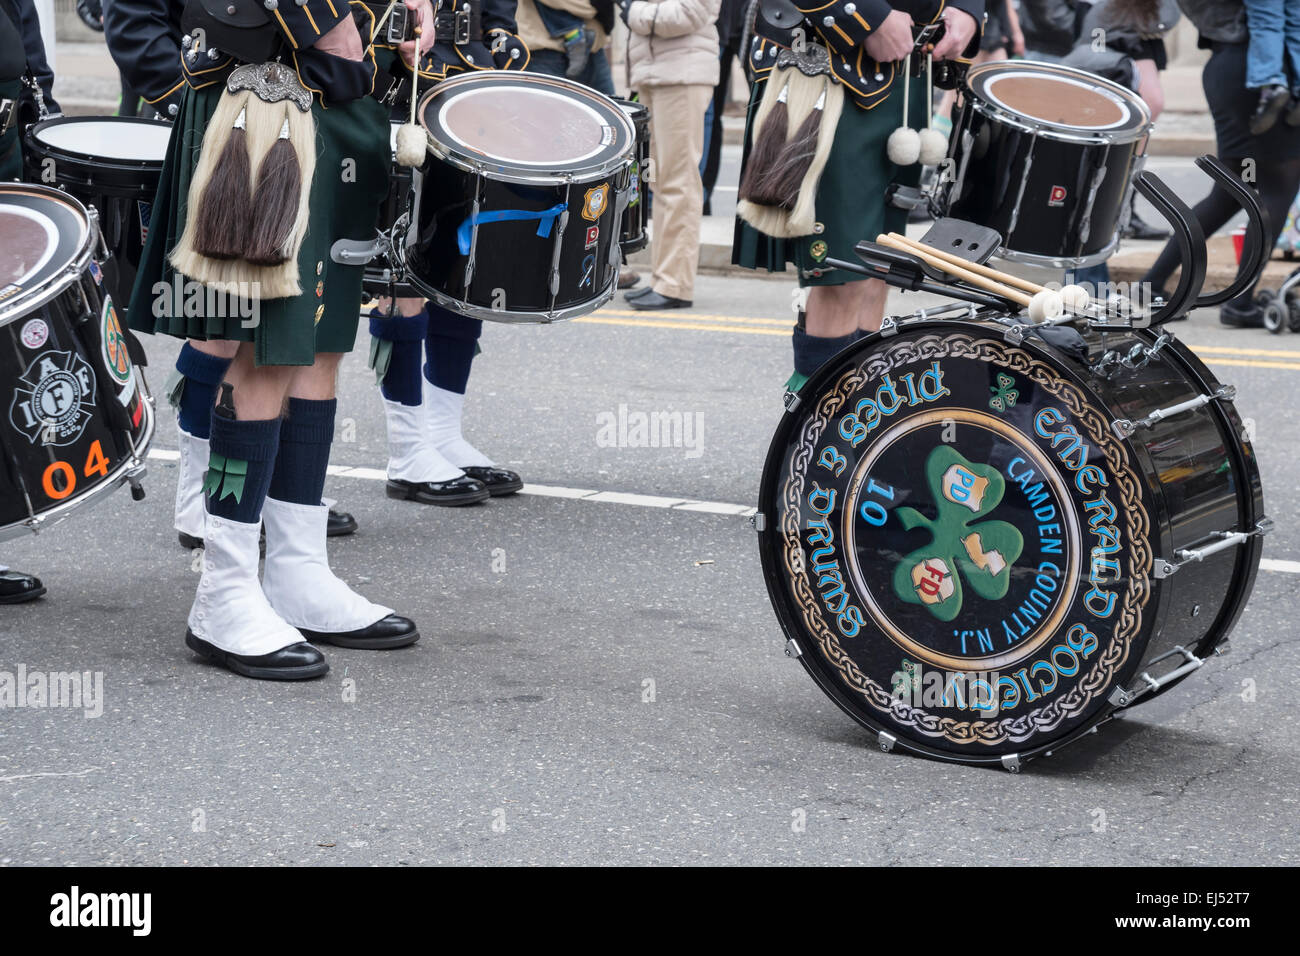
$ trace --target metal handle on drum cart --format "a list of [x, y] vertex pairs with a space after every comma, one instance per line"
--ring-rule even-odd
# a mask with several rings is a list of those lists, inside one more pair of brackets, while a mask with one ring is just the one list
[[1192, 308], [1203, 285], [1207, 266], [1207, 251], [1203, 231], [1189, 207], [1155, 174], [1144, 170], [1134, 180], [1135, 189], [1150, 202], [1170, 225], [1178, 245], [1182, 266], [1179, 281], [1169, 300], [1150, 317], [1148, 325], [1157, 325]]
[[1229, 286], [1222, 290], [1201, 296], [1195, 301], [1195, 307], [1205, 307], [1217, 305], [1234, 298], [1255, 285], [1268, 262], [1271, 251], [1267, 246], [1267, 239], [1271, 232], [1267, 211], [1262, 207], [1256, 192], [1235, 175], [1215, 157], [1206, 155], [1196, 159], [1196, 165], [1234, 197], [1248, 216], [1248, 225], [1237, 275]]

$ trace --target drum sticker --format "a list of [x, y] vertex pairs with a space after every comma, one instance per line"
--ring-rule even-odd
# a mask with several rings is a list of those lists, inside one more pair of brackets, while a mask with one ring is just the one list
[[116, 382], [123, 387], [117, 396], [119, 401], [125, 408], [135, 393], [135, 377], [128, 351], [126, 337], [122, 329], [112, 299], [106, 296], [101, 314], [101, 333], [102, 355], [105, 367]]
[[602, 146], [607, 146], [615, 141], [616, 135], [616, 131], [614, 127], [609, 125], [602, 125], [602, 130], [600, 144]]
[[589, 221], [597, 221], [608, 206], [610, 186], [607, 182], [586, 191], [581, 212], [582, 217]]
[[[1112, 433], [1107, 410], [1037, 353], [976, 335], [917, 331], [861, 349], [798, 407], [770, 501], [780, 594], [820, 668], [878, 724], [945, 749], [990, 753], [1052, 730], [1069, 731], [1106, 702], [1138, 640], [1150, 627], [1152, 513], [1144, 483], [1125, 443]], [[927, 695], [911, 693], [923, 682]]]
[[630, 198], [627, 204], [629, 208], [636, 206], [640, 201], [640, 167], [639, 162], [633, 160], [630, 173]]
[[142, 245], [147, 241], [151, 215], [152, 202], [137, 201], [137, 206], [140, 225], [140, 237]]
[[1058, 207], [1063, 206], [1068, 194], [1065, 187], [1057, 185], [1053, 185], [1050, 190], [1048, 203], [1049, 207]]
[[0, 289], [0, 303], [1, 303], [22, 291], [22, 286], [12, 283]]
[[599, 237], [599, 228], [596, 224], [587, 228], [586, 234], [585, 249], [589, 249], [597, 245]]
[[594, 254], [589, 254], [584, 257], [582, 264], [582, 276], [578, 288], [585, 288], [593, 284], [595, 262], [596, 258]]
[[92, 418], [95, 405], [95, 378], [90, 365], [74, 352], [53, 350], [37, 356], [18, 380], [9, 411], [10, 422], [17, 431], [27, 436], [31, 443], [58, 446], [71, 445], [79, 439]]
[[96, 285], [102, 285], [103, 275], [100, 266], [92, 259], [89, 264], [89, 271]]
[[36, 349], [42, 347], [48, 340], [49, 330], [45, 321], [39, 318], [33, 318], [24, 324], [20, 332], [20, 338], [24, 346], [29, 349]]

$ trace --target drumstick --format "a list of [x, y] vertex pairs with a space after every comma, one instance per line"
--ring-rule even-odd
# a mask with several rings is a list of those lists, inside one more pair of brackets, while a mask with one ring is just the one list
[[888, 234], [917, 250], [923, 250], [944, 260], [1008, 285], [1012, 285], [1031, 293], [1045, 303], [1040, 307], [1050, 311], [1054, 308], [1049, 296], [1060, 295], [1063, 309], [1075, 314], [1083, 314], [1093, 305], [1092, 298], [1085, 288], [1078, 285], [1068, 285], [1060, 289], [1059, 293], [1054, 293], [1042, 286], [981, 264], [962, 259], [954, 254], [935, 248], [897, 233]]
[[888, 233], [889, 237], [961, 267], [989, 278], [1020, 289], [1031, 294], [1043, 291], [1044, 287], [1029, 281], [975, 262], [963, 259], [949, 252], [930, 246], [897, 233]]
[[1022, 291], [1011, 287], [961, 266], [958, 266], [932, 254], [928, 247], [917, 248], [891, 234], [881, 234], [875, 239], [878, 243], [915, 256], [940, 271], [961, 279], [974, 286], [1026, 307], [1030, 306], [1031, 296]]

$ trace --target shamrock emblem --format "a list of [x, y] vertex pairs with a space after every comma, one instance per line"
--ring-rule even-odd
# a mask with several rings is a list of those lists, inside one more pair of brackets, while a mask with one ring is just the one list
[[1018, 396], [1018, 391], [1012, 387], [1015, 383], [1012, 377], [1004, 373], [997, 373], [997, 386], [990, 386], [990, 391], [994, 393], [993, 397], [988, 401], [991, 409], [1000, 412], [1015, 406]]
[[1023, 537], [1015, 525], [1002, 521], [981, 521], [1000, 504], [1006, 487], [1002, 475], [993, 466], [973, 464], [949, 445], [939, 445], [928, 455], [924, 468], [927, 483], [936, 504], [936, 517], [932, 520], [910, 507], [899, 507], [896, 512], [907, 531], [923, 526], [933, 535], [929, 544], [906, 555], [895, 569], [892, 581], [894, 592], [905, 603], [922, 604], [937, 619], [947, 622], [955, 619], [963, 604], [963, 581], [982, 598], [995, 601], [1007, 595], [1011, 568], [1023, 550]]

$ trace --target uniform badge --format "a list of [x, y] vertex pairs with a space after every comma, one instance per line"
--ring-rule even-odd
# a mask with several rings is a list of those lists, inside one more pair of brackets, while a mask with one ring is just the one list
[[609, 183], [605, 183], [586, 191], [581, 216], [588, 221], [597, 221], [608, 205], [610, 189]]
[[809, 251], [812, 258], [817, 262], [821, 262], [828, 256], [828, 247], [826, 242], [821, 239], [817, 239], [810, 244]]

